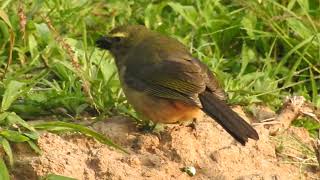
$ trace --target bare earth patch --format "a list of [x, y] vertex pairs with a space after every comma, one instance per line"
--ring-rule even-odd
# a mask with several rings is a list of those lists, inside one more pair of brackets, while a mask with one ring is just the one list
[[[22, 145], [16, 147], [16, 163], [12, 173], [12, 178], [21, 180], [28, 179], [32, 180], [50, 173], [58, 174], [84, 180], [127, 179], [205, 179], [237, 179], [241, 180], [262, 179], [316, 179], [320, 177], [319, 169], [315, 166], [301, 163], [290, 163], [289, 158], [305, 158], [297, 146], [293, 144], [286, 144], [288, 138], [293, 137], [305, 147], [312, 149], [312, 145], [308, 134], [303, 128], [290, 128], [284, 133], [270, 138], [268, 128], [259, 124], [255, 126], [260, 136], [260, 141], [249, 141], [245, 147], [234, 141], [217, 123], [206, 117], [197, 123], [194, 129], [190, 127], [177, 125], [167, 127], [160, 135], [148, 134], [137, 131], [132, 121], [124, 117], [115, 117], [94, 124], [92, 128], [106, 135], [129, 151], [129, 155], [108, 147], [80, 134], [70, 134], [58, 135], [50, 133], [44, 133], [39, 140], [39, 145], [44, 153], [38, 157]], [[194, 166], [197, 172], [195, 176], [191, 177], [186, 173], [181, 171], [181, 167]], [[284, 156], [280, 155], [279, 151], [283, 152]], [[292, 151], [293, 148], [298, 152]]]

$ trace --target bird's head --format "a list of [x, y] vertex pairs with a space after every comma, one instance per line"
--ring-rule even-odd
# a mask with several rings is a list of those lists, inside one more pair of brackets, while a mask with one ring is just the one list
[[99, 48], [108, 50], [115, 56], [125, 54], [133, 47], [141, 41], [152, 32], [145, 27], [146, 26], [138, 25], [128, 25], [126, 26], [121, 26], [117, 27], [109, 32], [107, 35], [103, 36], [96, 40], [96, 44]]

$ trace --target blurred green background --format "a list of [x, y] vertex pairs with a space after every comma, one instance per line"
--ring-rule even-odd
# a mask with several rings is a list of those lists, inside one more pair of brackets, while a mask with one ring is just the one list
[[[158, 1], [136, 0], [109, 1], [87, 0], [23, 0], [0, 0], [0, 94], [2, 98], [0, 112], [0, 140], [8, 155], [11, 152], [9, 142], [27, 142], [36, 149], [34, 141], [38, 137], [34, 127], [25, 122], [29, 120], [42, 119], [48, 116], [53, 119], [71, 121], [94, 117], [98, 118], [122, 113], [135, 115], [127, 103], [120, 88], [113, 60], [109, 53], [96, 49], [94, 43], [96, 39], [118, 25], [129, 24], [143, 24], [149, 28], [176, 38], [189, 47], [191, 52], [210, 67], [228, 93], [230, 104], [239, 104], [248, 107], [258, 104], [264, 104], [276, 111], [281, 105], [284, 97], [292, 95], [301, 95], [320, 108], [320, 2], [316, 0], [242, 0], [234, 1], [204, 0]], [[304, 119], [294, 124], [306, 127], [314, 136], [320, 127], [319, 123], [309, 119]]]

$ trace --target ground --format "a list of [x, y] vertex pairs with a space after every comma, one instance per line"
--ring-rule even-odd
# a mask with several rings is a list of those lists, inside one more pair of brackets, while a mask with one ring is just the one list
[[[139, 131], [129, 118], [118, 116], [93, 124], [92, 128], [108, 136], [131, 153], [127, 154], [99, 143], [91, 138], [75, 133], [71, 133], [59, 135], [46, 132], [42, 134], [38, 142], [43, 152], [40, 156], [36, 155], [24, 145], [15, 146], [16, 162], [12, 174], [12, 179], [22, 180], [27, 179], [33, 180], [51, 173], [72, 177], [81, 180], [128, 179], [199, 179], [239, 179], [243, 180], [260, 179], [317, 179], [320, 175], [319, 169], [315, 166], [306, 166], [302, 163], [293, 163], [287, 160], [289, 156], [280, 156], [279, 147], [284, 154], [290, 154], [299, 158], [304, 158], [298, 147], [292, 148], [292, 144], [285, 145], [288, 141], [280, 141], [293, 137], [312, 149], [311, 140], [307, 131], [302, 128], [291, 127], [280, 135], [270, 136], [270, 127], [262, 123], [255, 123], [254, 126], [260, 136], [260, 140], [256, 141], [250, 140], [245, 147], [238, 143], [209, 117], [205, 117], [196, 123], [194, 128], [189, 126], [181, 125], [171, 125], [167, 127], [159, 134], [146, 133]], [[191, 166], [196, 169], [196, 175], [192, 177], [180, 169]]]

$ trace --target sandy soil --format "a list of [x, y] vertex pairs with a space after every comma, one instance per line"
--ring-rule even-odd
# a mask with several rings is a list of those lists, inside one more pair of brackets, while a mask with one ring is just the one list
[[[32, 180], [51, 173], [72, 177], [81, 180], [91, 180], [154, 179], [165, 180], [172, 179], [185, 180], [189, 179], [202, 180], [213, 179], [264, 180], [291, 179], [317, 179], [320, 175], [319, 169], [298, 163], [290, 163], [283, 156], [279, 156], [279, 146], [282, 152], [286, 152], [298, 158], [305, 158], [299, 149], [286, 144], [282, 140], [293, 136], [297, 139], [301, 139], [304, 147], [311, 147], [309, 135], [303, 128], [291, 128], [280, 135], [270, 138], [268, 128], [261, 124], [255, 126], [260, 136], [260, 141], [250, 141], [245, 147], [235, 142], [220, 126], [211, 119], [207, 117], [197, 123], [194, 128], [186, 126], [174, 125], [169, 126], [159, 135], [139, 132], [130, 119], [123, 117], [116, 117], [93, 124], [92, 128], [108, 136], [129, 151], [129, 155], [99, 143], [92, 139], [79, 134], [71, 134], [58, 135], [44, 132], [38, 142], [43, 152], [40, 156], [34, 154], [22, 144], [15, 147], [15, 156], [16, 162], [12, 174], [12, 179], [23, 180], [28, 179]], [[192, 177], [180, 169], [189, 166], [196, 168], [196, 175]]]
[[[192, 126], [180, 125], [173, 125], [167, 126], [159, 133], [145, 133], [138, 131], [133, 121], [125, 117], [115, 117], [93, 124], [91, 128], [104, 134], [128, 150], [131, 154], [126, 154], [95, 141], [94, 139], [75, 133], [71, 133], [59, 135], [50, 133], [43, 133], [39, 139], [38, 143], [43, 152], [40, 156], [35, 154], [26, 144], [18, 144], [14, 148], [16, 162], [11, 174], [13, 179], [30, 180], [37, 179], [51, 173], [72, 177], [80, 180], [129, 179], [157, 179], [161, 180], [176, 179], [204, 179], [234, 179], [241, 180], [320, 179], [320, 171], [315, 152], [320, 152], [317, 148], [313, 149], [314, 141], [305, 129], [290, 126], [291, 121], [302, 114], [312, 114], [310, 110], [302, 98], [293, 97], [286, 101], [278, 115], [269, 109], [262, 106], [255, 109], [251, 118], [247, 117], [240, 107], [234, 108], [246, 121], [255, 120], [254, 126], [260, 137], [260, 141], [249, 141], [246, 146], [240, 145], [216, 123], [212, 119], [205, 117]], [[187, 167], [194, 167], [197, 173], [192, 177], [180, 170]]]

